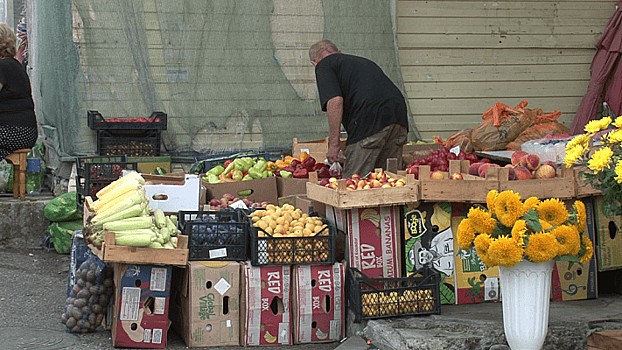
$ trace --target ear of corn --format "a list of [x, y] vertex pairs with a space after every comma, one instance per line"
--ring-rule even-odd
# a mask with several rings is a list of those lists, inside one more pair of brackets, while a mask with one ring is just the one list
[[149, 233], [131, 233], [123, 235], [115, 234], [115, 241], [116, 245], [128, 246], [137, 247], [146, 247], [150, 246], [153, 241], [154, 236], [155, 236], [153, 232]]
[[[144, 195], [137, 191], [133, 196], [127, 198], [115, 204], [110, 207], [105, 211], [100, 212], [91, 220], [94, 224], [102, 219], [124, 210], [124, 209], [129, 208], [137, 204], [146, 203], [147, 200]], [[138, 214], [133, 216], [138, 216]]]
[[100, 198], [109, 192], [110, 192], [125, 183], [134, 180], [143, 185], [145, 182], [144, 178], [140, 174], [136, 172], [130, 172], [124, 176], [114, 181], [105, 187], [100, 190], [96, 193], [96, 198]]
[[135, 191], [143, 187], [137, 180], [131, 180], [119, 186], [103, 195], [91, 204], [90, 209], [97, 212], [98, 211], [109, 202], [114, 200], [124, 195], [125, 193]]
[[166, 218], [167, 225], [165, 226], [169, 228], [170, 234], [171, 236], [175, 236], [179, 233], [176, 225], [168, 215]]
[[117, 231], [124, 230], [137, 229], [150, 228], [154, 226], [154, 223], [152, 218], [148, 216], [137, 216], [105, 223], [102, 226], [104, 230], [116, 232]]
[[154, 220], [157, 227], [161, 229], [162, 228], [166, 226], [166, 219], [164, 213], [161, 209], [156, 209], [154, 213]]
[[132, 189], [116, 197], [108, 199], [104, 202], [98, 202], [101, 204], [97, 206], [96, 205], [94, 210], [96, 214], [104, 212], [125, 199], [129, 198], [138, 193], [144, 195], [145, 195], [145, 190], [141, 187], [136, 189]]
[[136, 204], [110, 215], [95, 221], [94, 217], [91, 222], [93, 225], [101, 227], [104, 223], [138, 216], [142, 213], [146, 204], [144, 202]]

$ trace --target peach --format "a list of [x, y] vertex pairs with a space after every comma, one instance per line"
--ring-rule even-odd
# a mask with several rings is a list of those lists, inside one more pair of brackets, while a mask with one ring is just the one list
[[540, 158], [538, 155], [534, 154], [529, 154], [521, 158], [520, 165], [525, 167], [528, 169], [533, 171], [537, 169], [540, 165]]
[[463, 180], [464, 178], [462, 174], [457, 172], [452, 174], [451, 173], [450, 179], [455, 180]]
[[545, 161], [545, 162], [541, 164], [544, 165], [548, 165], [552, 166], [556, 171], [557, 169], [557, 164], [555, 162], [551, 161]]
[[554, 167], [548, 164], [542, 164], [535, 172], [535, 178], [539, 179], [554, 178], [556, 175], [556, 171]]
[[520, 163], [523, 157], [528, 155], [528, 153], [523, 151], [518, 150], [518, 151], [513, 152], [511, 156], [511, 161], [512, 165], [516, 165]]
[[486, 175], [486, 169], [489, 167], [500, 167], [498, 164], [494, 163], [485, 163], [481, 165], [478, 170], [478, 175], [481, 177], [485, 177]]
[[482, 166], [483, 162], [477, 162], [475, 163], [474, 163], [469, 166], [469, 171], [468, 169], [469, 174], [474, 176], [478, 176], [478, 170], [481, 164]]
[[516, 172], [514, 168], [515, 167], [508, 167], [509, 169], [509, 178], [507, 179], [512, 180], [516, 180]]
[[518, 165], [514, 167], [515, 175], [517, 180], [524, 180], [531, 179], [532, 176], [530, 171], [526, 167]]
[[433, 179], [443, 179], [444, 177], [444, 175], [442, 171], [436, 170], [430, 174], [430, 178]]

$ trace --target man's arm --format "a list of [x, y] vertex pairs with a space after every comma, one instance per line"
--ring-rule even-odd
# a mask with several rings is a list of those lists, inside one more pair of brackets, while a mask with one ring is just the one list
[[338, 155], [340, 148], [339, 149], [340, 142], [340, 129], [343, 112], [343, 98], [340, 96], [335, 96], [327, 102], [327, 112], [329, 128], [329, 148], [326, 155], [328, 160], [332, 163], [340, 160]]

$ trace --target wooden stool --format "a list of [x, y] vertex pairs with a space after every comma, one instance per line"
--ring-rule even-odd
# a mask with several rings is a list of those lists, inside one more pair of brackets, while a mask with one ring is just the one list
[[5, 159], [13, 164], [14, 169], [13, 192], [13, 197], [16, 198], [19, 196], [20, 200], [24, 200], [26, 192], [26, 178], [27, 156], [31, 149], [19, 149], [8, 155]]

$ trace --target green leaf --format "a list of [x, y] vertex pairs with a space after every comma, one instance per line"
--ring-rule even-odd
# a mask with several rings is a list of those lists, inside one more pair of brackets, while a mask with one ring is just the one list
[[539, 220], [538, 212], [534, 209], [530, 209], [528, 212], [523, 215], [523, 219], [524, 219], [528, 228], [535, 232], [539, 232], [542, 230], [542, 226]]
[[[578, 263], [580, 263], [580, 261], [578, 257], [574, 255], [570, 254], [566, 254], [568, 255], [558, 256], [557, 255], [554, 259], [554, 260], [559, 261], [568, 261], [572, 263]], [[572, 264], [568, 267], [572, 267]]]

